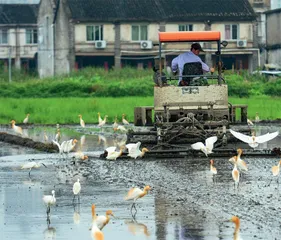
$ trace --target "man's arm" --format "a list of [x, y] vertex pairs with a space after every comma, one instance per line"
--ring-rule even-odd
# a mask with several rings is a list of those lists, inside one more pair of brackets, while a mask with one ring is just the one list
[[209, 66], [205, 63], [202, 61], [201, 64], [202, 64], [202, 68], [204, 72], [210, 72], [211, 70]]

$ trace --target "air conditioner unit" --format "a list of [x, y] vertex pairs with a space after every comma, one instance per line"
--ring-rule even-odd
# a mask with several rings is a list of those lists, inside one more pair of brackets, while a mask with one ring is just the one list
[[237, 47], [246, 47], [247, 45], [247, 40], [237, 40]]
[[140, 44], [141, 49], [152, 49], [153, 45], [152, 46], [152, 41], [141, 41]]
[[102, 40], [103, 41], [96, 41], [95, 44], [95, 48], [98, 49], [102, 49], [106, 48], [106, 41]]

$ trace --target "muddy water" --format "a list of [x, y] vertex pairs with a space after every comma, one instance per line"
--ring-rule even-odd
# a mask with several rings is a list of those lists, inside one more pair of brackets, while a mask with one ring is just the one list
[[[79, 140], [84, 138], [83, 150], [93, 156], [86, 162], [77, 162], [73, 164], [71, 156], [64, 160], [59, 158], [57, 154], [43, 154], [33, 150], [0, 142], [0, 239], [92, 239], [89, 230], [91, 219], [91, 204], [96, 203], [98, 214], [104, 214], [106, 210], [111, 209], [117, 218], [110, 221], [103, 231], [106, 239], [156, 239], [160, 240], [187, 239], [233, 239], [234, 228], [233, 224], [227, 221], [233, 215], [238, 215], [241, 220], [241, 230], [240, 234], [243, 239], [279, 239], [281, 235], [280, 220], [280, 204], [279, 187], [274, 179], [268, 187], [271, 178], [270, 167], [277, 164], [279, 158], [258, 159], [250, 158], [245, 159], [249, 167], [249, 173], [242, 177], [241, 185], [238, 191], [234, 190], [231, 175], [232, 166], [224, 159], [214, 159], [218, 172], [215, 185], [209, 173], [209, 159], [188, 159], [161, 160], [151, 159], [143, 160], [105, 161], [97, 158], [105, 147], [124, 141], [124, 134], [110, 135], [106, 129], [101, 133], [96, 133], [93, 126], [93, 131], [84, 132], [78, 128], [62, 128], [63, 139], [75, 138]], [[131, 186], [143, 186], [149, 183], [154, 189], [137, 204], [137, 212], [134, 219], [130, 211], [130, 204], [122, 199]], [[42, 201], [43, 194], [50, 194], [52, 189], [56, 190], [57, 205], [51, 209], [50, 226], [46, 220], [46, 209]], [[19, 170], [20, 165], [32, 159], [44, 163], [48, 166], [32, 171], [30, 178], [27, 171]], [[82, 187], [80, 204], [73, 204], [72, 185], [79, 177]], [[42, 139], [42, 128], [32, 128], [27, 130], [29, 137], [36, 139]], [[48, 130], [51, 139], [54, 134], [54, 128]], [[281, 143], [279, 138], [276, 142], [270, 143]]]

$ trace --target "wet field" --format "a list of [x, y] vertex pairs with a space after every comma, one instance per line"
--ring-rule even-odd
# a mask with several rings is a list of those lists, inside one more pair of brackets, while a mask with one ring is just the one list
[[[234, 239], [234, 224], [228, 221], [233, 215], [239, 216], [241, 221], [240, 234], [243, 239], [280, 239], [281, 233], [281, 220], [280, 187], [271, 173], [271, 167], [277, 164], [280, 158], [244, 158], [248, 165], [249, 173], [242, 175], [240, 187], [235, 191], [231, 174], [232, 166], [227, 159], [221, 158], [214, 159], [218, 173], [214, 184], [209, 168], [209, 158], [155, 159], [129, 160], [125, 159], [114, 161], [100, 160], [99, 156], [107, 146], [111, 146], [125, 141], [125, 134], [111, 135], [106, 131], [98, 133], [92, 127], [87, 130], [73, 127], [61, 127], [63, 133], [62, 140], [67, 140], [74, 137], [83, 143], [82, 150], [90, 156], [88, 161], [73, 161], [70, 155], [67, 159], [61, 159], [57, 153], [42, 153], [35, 150], [0, 142], [0, 239], [92, 239], [89, 229], [91, 225], [91, 203], [96, 204], [96, 213], [104, 215], [106, 210], [111, 209], [116, 217], [111, 219], [109, 223], [103, 230], [105, 239], [156, 239], [160, 240], [187, 239]], [[137, 202], [137, 213], [130, 211], [131, 203], [124, 201], [124, 197], [132, 185], [141, 187], [145, 185], [152, 185], [152, 190], [145, 197]], [[43, 194], [50, 195], [53, 188], [56, 192], [57, 205], [51, 208], [50, 225], [47, 224], [46, 209], [42, 200]], [[43, 167], [32, 171], [30, 178], [27, 171], [20, 170], [20, 165], [31, 160], [45, 163], [47, 168]], [[28, 128], [25, 135], [37, 141], [43, 141], [43, 128]], [[82, 187], [80, 201], [73, 204], [72, 185], [79, 177]], [[280, 137], [261, 147], [272, 147], [277, 144], [280, 146]], [[48, 127], [47, 131], [50, 139], [54, 138], [55, 128]], [[6, 131], [11, 133], [10, 129], [2, 127], [1, 132]], [[261, 132], [267, 131], [269, 127], [262, 127]], [[277, 125], [272, 131], [279, 130]]]

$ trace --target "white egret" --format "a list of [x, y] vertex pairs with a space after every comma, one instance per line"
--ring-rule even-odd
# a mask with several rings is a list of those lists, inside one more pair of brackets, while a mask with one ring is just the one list
[[257, 124], [260, 120], [260, 118], [258, 112], [256, 112], [255, 121]]
[[248, 126], [253, 126], [254, 125], [252, 121], [249, 119], [247, 119], [247, 122]]
[[57, 132], [55, 136], [55, 141], [59, 143], [61, 138], [61, 135], [60, 130], [61, 129], [57, 128]]
[[78, 200], [78, 202], [80, 202], [80, 198], [81, 186], [79, 179], [77, 179], [77, 180], [73, 185], [73, 192], [74, 196], [73, 199], [73, 204], [76, 196], [77, 196]]
[[212, 136], [214, 137], [210, 137], [205, 140], [205, 146], [202, 142], [198, 142], [191, 145], [192, 148], [196, 150], [201, 150], [207, 157], [208, 155], [209, 154], [214, 153], [212, 152], [214, 145], [214, 144], [217, 140], [217, 136]]
[[83, 119], [82, 120], [82, 116], [80, 113], [78, 116], [80, 119], [80, 126], [83, 128], [85, 128], [85, 123]]
[[256, 148], [260, 143], [264, 143], [273, 139], [279, 135], [279, 132], [277, 131], [272, 133], [268, 133], [260, 136], [255, 136], [255, 132], [253, 130], [252, 135], [253, 136], [249, 136], [235, 131], [231, 129], [230, 130], [231, 134], [238, 139], [244, 142], [249, 144], [252, 148]]
[[23, 169], [29, 169], [29, 175], [30, 177], [31, 170], [34, 168], [38, 168], [42, 165], [41, 164], [47, 168], [47, 166], [43, 163], [37, 163], [33, 161], [31, 162], [26, 163], [20, 168]]
[[122, 154], [124, 147], [121, 147], [119, 151], [116, 151], [116, 147], [115, 146], [113, 147], [109, 147], [104, 150], [108, 153], [107, 154], [106, 159], [111, 160], [115, 160], [122, 155]]
[[49, 138], [48, 140], [48, 136], [45, 129], [44, 130], [44, 142], [48, 142]]
[[114, 128], [114, 131], [116, 131], [120, 130], [122, 132], [127, 132], [128, 131], [124, 126], [120, 125], [116, 128]]
[[100, 113], [98, 111], [98, 124], [102, 124], [101, 123], [103, 120], [101, 117]]
[[233, 157], [229, 159], [230, 162], [234, 164], [235, 163], [237, 163], [238, 168], [243, 171], [248, 171], [248, 169], [247, 165], [245, 161], [241, 159], [241, 156], [243, 152], [243, 150], [239, 148], [238, 150], [237, 148], [237, 151], [238, 155]]
[[105, 125], [107, 120], [107, 117], [109, 116], [105, 115], [104, 120], [101, 121], [98, 125], [98, 127], [101, 127]]
[[126, 148], [128, 149], [128, 156], [130, 156], [130, 157], [135, 159], [139, 157], [143, 157], [145, 153], [149, 151], [147, 148], [142, 148], [141, 152], [140, 149], [141, 142], [136, 142], [138, 143], [133, 144], [135, 143], [126, 144]]
[[108, 224], [110, 220], [110, 216], [114, 217], [112, 210], [107, 210], [106, 213], [105, 217], [104, 215], [100, 215], [96, 216], [96, 221], [97, 227], [101, 230]]
[[14, 131], [16, 133], [20, 135], [24, 134], [23, 133], [22, 128], [18, 126], [15, 125], [16, 121], [15, 120], [11, 120], [11, 122], [10, 122], [12, 126], [12, 128]]
[[150, 186], [145, 186], [143, 190], [139, 189], [141, 188], [135, 187], [130, 189], [126, 197], [125, 198], [126, 201], [131, 200], [133, 200], [133, 203], [131, 207], [131, 212], [133, 207], [134, 207], [136, 211], [136, 209], [135, 204], [138, 199], [144, 197], [146, 194], [147, 196], [148, 191], [152, 189], [151, 188]]
[[52, 190], [52, 195], [43, 195], [43, 201], [47, 207], [47, 214], [48, 216], [50, 212], [50, 208], [53, 204], [54, 206], [56, 202], [55, 194], [55, 190]]
[[26, 116], [26, 118], [24, 118], [23, 123], [26, 124], [28, 123], [30, 114], [28, 113]]
[[125, 125], [129, 125], [129, 123], [125, 118], [126, 115], [124, 114], [122, 114], [122, 123]]
[[96, 219], [97, 217], [95, 211], [95, 206], [96, 205], [92, 204], [92, 220], [91, 235], [93, 239], [98, 240], [104, 240], [104, 236], [100, 229], [98, 228]]
[[214, 161], [212, 158], [210, 161], [210, 171], [212, 175], [213, 182], [215, 182], [215, 175], [217, 175], [217, 170], [214, 166]]
[[112, 124], [113, 129], [114, 129], [118, 128], [117, 117], [116, 115], [115, 118], [113, 125]]

